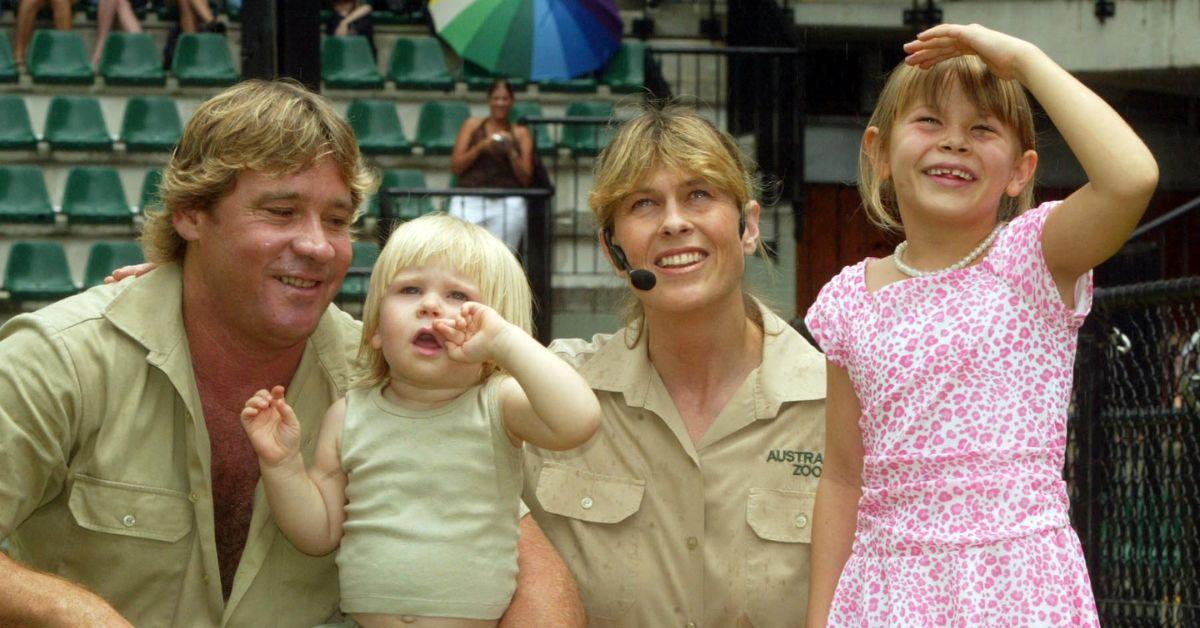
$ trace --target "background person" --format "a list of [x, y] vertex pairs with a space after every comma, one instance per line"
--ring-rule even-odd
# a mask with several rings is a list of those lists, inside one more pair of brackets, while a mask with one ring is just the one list
[[[528, 127], [511, 124], [509, 117], [514, 101], [513, 90], [504, 78], [494, 80], [488, 92], [489, 115], [485, 117], [470, 117], [461, 125], [451, 156], [451, 170], [458, 177], [457, 188], [521, 188], [530, 186], [534, 176], [534, 153], [532, 136]], [[448, 213], [482, 226], [502, 240], [513, 250], [518, 250], [525, 232], [527, 208], [526, 198], [520, 197], [488, 198], [473, 196], [457, 196], [449, 198]]]
[[651, 109], [622, 125], [598, 159], [590, 204], [611, 261], [622, 256], [633, 269], [650, 269], [658, 278], [652, 290], [634, 290], [628, 325], [616, 333], [554, 342], [550, 348], [577, 368], [595, 392], [605, 417], [598, 435], [579, 449], [559, 453], [527, 446], [525, 496], [533, 514], [578, 579], [591, 626], [792, 627], [804, 617], [807, 599], [812, 505], [822, 465], [825, 360], [794, 329], [748, 293], [743, 281], [747, 255], [761, 250], [755, 170], [731, 138], [689, 109]]

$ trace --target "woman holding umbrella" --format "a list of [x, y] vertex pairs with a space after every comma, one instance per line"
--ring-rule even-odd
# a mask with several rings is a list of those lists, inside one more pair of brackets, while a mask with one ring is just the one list
[[[508, 118], [515, 100], [511, 87], [505, 79], [499, 78], [492, 83], [488, 93], [489, 115], [482, 117], [469, 117], [461, 126], [451, 155], [451, 169], [458, 178], [458, 188], [520, 188], [530, 186], [534, 169], [532, 135], [527, 127], [514, 125]], [[482, 226], [502, 240], [516, 251], [524, 234], [526, 221], [526, 203], [523, 197], [488, 198], [473, 196], [457, 196], [450, 199], [449, 213]]]
[[525, 502], [578, 580], [591, 626], [784, 627], [801, 623], [806, 608], [813, 502], [823, 460], [825, 375], [823, 357], [795, 331], [748, 292], [742, 282], [746, 255], [761, 251], [755, 176], [732, 139], [689, 109], [651, 109], [622, 125], [597, 161], [595, 183], [589, 199], [602, 246], [619, 275], [629, 275], [634, 286], [627, 326], [616, 334], [553, 342], [551, 348], [580, 371], [596, 393], [604, 413], [601, 430], [586, 445], [566, 453], [526, 447]]

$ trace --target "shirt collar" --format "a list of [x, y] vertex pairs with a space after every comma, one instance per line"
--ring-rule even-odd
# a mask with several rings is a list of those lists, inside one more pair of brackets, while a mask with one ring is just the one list
[[[786, 322], [757, 300], [764, 324], [763, 363], [750, 374], [755, 390], [755, 419], [775, 418], [782, 403], [825, 399], [825, 362], [823, 356]], [[581, 374], [593, 389], [624, 393], [627, 405], [645, 407], [653, 377], [654, 368], [648, 357], [647, 334], [638, 334], [635, 325], [630, 325], [612, 335], [580, 369]], [[628, 344], [637, 336], [636, 344]]]

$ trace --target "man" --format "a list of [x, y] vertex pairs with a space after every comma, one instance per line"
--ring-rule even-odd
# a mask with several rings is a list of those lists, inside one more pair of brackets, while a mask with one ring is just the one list
[[[289, 82], [247, 81], [205, 102], [190, 120], [162, 180], [163, 210], [149, 213], [142, 240], [148, 258], [161, 266], [141, 278], [95, 289], [9, 322], [0, 333], [0, 538], [8, 537], [13, 558], [0, 556], [0, 624], [306, 626], [323, 621], [338, 608], [336, 571], [332, 556], [308, 557], [291, 546], [275, 526], [258, 483], [258, 464], [239, 423], [239, 412], [253, 392], [283, 382], [304, 430], [306, 456], [311, 454], [321, 415], [347, 388], [360, 325], [331, 305], [352, 257], [350, 227], [374, 180], [360, 157], [352, 130], [324, 100]], [[536, 527], [522, 523], [519, 589], [506, 620], [512, 625], [561, 625], [581, 622], [571, 579]]]

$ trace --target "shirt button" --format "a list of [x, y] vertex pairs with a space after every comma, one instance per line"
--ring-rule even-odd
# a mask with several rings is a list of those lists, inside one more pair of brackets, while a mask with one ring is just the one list
[[801, 514], [796, 517], [795, 522], [796, 527], [801, 528], [806, 527], [808, 523], [808, 519], [806, 515]]
[[581, 500], [580, 504], [583, 509], [590, 509], [594, 503], [593, 499], [589, 496], [584, 496]]
[[401, 615], [401, 621], [407, 624], [411, 624], [416, 622], [416, 617], [411, 615]]
[[122, 518], [122, 522], [125, 527], [130, 527], [134, 526], [136, 522], [136, 518], [131, 514], [127, 514]]
[[690, 621], [685, 624], [685, 628], [697, 628], [697, 624], [693, 621]]
[[188, 498], [191, 503], [195, 503], [199, 500], [199, 496], [197, 492], [193, 491], [189, 493]]
[[699, 544], [697, 537], [688, 537], [686, 543], [689, 550], [693, 550], [697, 548]]

